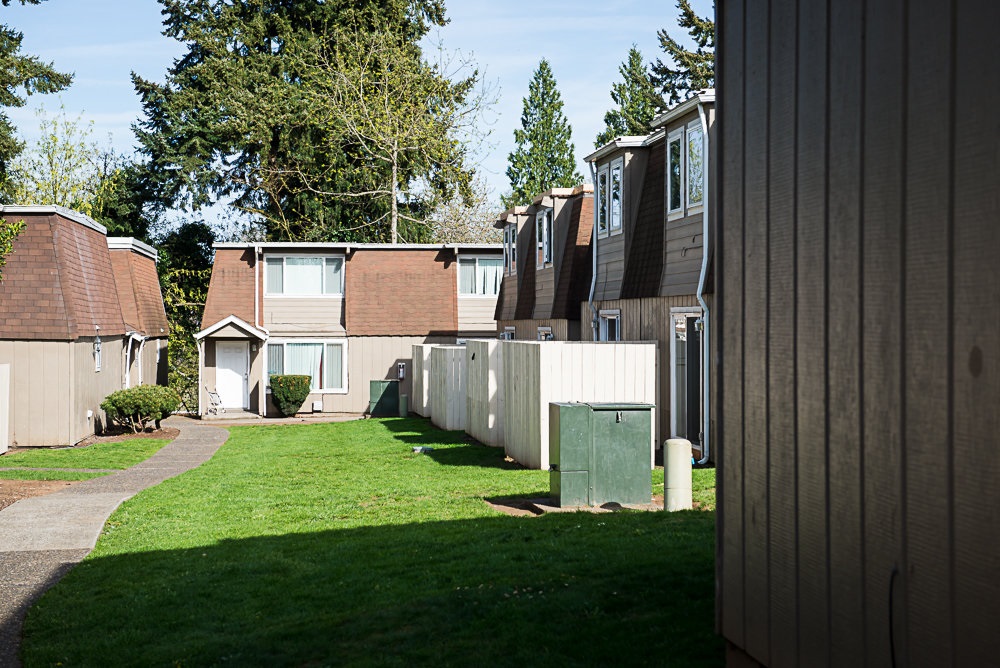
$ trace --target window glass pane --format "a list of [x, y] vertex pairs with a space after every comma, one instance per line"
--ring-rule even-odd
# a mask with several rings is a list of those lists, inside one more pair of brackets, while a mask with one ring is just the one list
[[610, 318], [608, 321], [608, 341], [619, 341], [620, 337], [619, 328], [619, 318]]
[[284, 287], [284, 294], [297, 295], [322, 295], [323, 258], [290, 258], [285, 258]]
[[325, 285], [324, 290], [325, 294], [342, 294], [342, 278], [343, 258], [326, 258], [325, 263]]
[[681, 138], [677, 137], [669, 143], [668, 169], [669, 179], [669, 198], [668, 211], [674, 211], [678, 210], [682, 207], [681, 168]]
[[536, 216], [536, 238], [537, 244], [536, 261], [536, 265], [540, 267], [544, 265], [545, 259], [544, 251], [545, 237], [544, 212], [539, 212]]
[[283, 290], [282, 263], [282, 258], [266, 258], [265, 266], [266, 268], [266, 292], [270, 294], [282, 294]]
[[284, 364], [284, 344], [268, 344], [267, 349], [268, 371], [268, 375], [278, 375], [283, 374]]
[[692, 206], [701, 204], [703, 199], [703, 139], [700, 127], [690, 127], [688, 132], [687, 172], [688, 198], [688, 204]]
[[321, 359], [324, 345], [320, 343], [289, 343], [286, 347], [287, 358], [286, 363], [286, 374], [309, 375], [311, 379], [310, 387], [313, 391], [319, 389]]
[[620, 164], [611, 168], [610, 189], [610, 229], [616, 230], [621, 228], [622, 205], [621, 178], [622, 168]]
[[343, 346], [340, 344], [326, 344], [326, 357], [324, 360], [324, 381], [323, 385], [324, 389], [343, 389]]
[[511, 226], [511, 273], [516, 275], [517, 265], [517, 229], [516, 224]]
[[500, 283], [502, 279], [502, 260], [498, 259], [490, 259], [480, 258], [478, 262], [477, 280], [478, 294], [490, 296], [495, 296], [499, 294]]
[[465, 294], [470, 295], [476, 293], [476, 263], [475, 259], [459, 259], [459, 284], [460, 294]]
[[602, 234], [607, 232], [608, 217], [607, 210], [607, 190], [608, 172], [605, 170], [598, 174], [597, 201], [596, 203], [598, 212], [598, 231]]

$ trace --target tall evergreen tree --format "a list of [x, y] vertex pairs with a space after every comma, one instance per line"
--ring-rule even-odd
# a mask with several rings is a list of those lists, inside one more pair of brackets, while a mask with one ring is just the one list
[[[10, 196], [8, 177], [9, 162], [24, 149], [24, 144], [16, 137], [14, 128], [3, 108], [22, 107], [26, 104], [26, 95], [57, 92], [67, 87], [72, 82], [72, 75], [57, 72], [51, 63], [44, 63], [36, 57], [21, 53], [23, 34], [4, 24], [0, 24], [0, 204]], [[38, 4], [43, 0], [19, 0], [21, 4]], [[0, 5], [9, 6], [11, 0], [0, 0]]]
[[714, 87], [715, 75], [714, 69], [715, 63], [715, 23], [709, 18], [701, 18], [693, 10], [689, 0], [677, 0], [677, 7], [680, 11], [679, 26], [686, 29], [696, 45], [695, 51], [688, 50], [670, 36], [666, 29], [658, 31], [661, 48], [670, 59], [665, 63], [659, 58], [652, 66], [653, 80], [669, 104], [675, 104], [689, 97], [693, 92]]
[[563, 103], [548, 61], [542, 58], [529, 85], [529, 95], [524, 98], [520, 129], [514, 129], [516, 148], [508, 157], [509, 165], [506, 172], [511, 184], [511, 193], [501, 198], [505, 207], [526, 203], [536, 194], [554, 187], [572, 187], [583, 181], [575, 166], [574, 146], [571, 141], [572, 130], [563, 112]]
[[664, 109], [663, 99], [658, 93], [641, 55], [634, 43], [629, 52], [627, 60], [618, 67], [623, 81], [613, 83], [610, 94], [617, 108], [606, 112], [604, 119], [606, 127], [596, 138], [595, 147], [599, 148], [616, 137], [631, 135], [646, 135], [649, 131], [649, 122]]
[[[343, 202], [323, 193], [361, 191], [381, 167], [347, 147], [323, 140], [327, 131], [310, 118], [309, 80], [296, 53], [333, 51], [340, 31], [364, 34], [377, 31], [394, 33], [415, 46], [431, 27], [446, 24], [443, 0], [162, 0], [165, 34], [186, 44], [187, 51], [168, 71], [164, 84], [132, 77], [146, 114], [136, 129], [151, 181], [162, 206], [188, 205], [193, 209], [220, 200], [229, 200], [236, 209], [261, 224], [264, 238], [303, 241], [386, 241], [388, 226], [374, 227], [370, 222], [385, 217], [387, 202], [358, 198]], [[417, 232], [405, 238], [419, 241]]]

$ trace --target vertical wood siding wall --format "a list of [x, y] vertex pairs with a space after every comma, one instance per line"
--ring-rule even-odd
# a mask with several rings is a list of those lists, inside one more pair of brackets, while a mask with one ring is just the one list
[[466, 343], [467, 405], [466, 432], [481, 443], [492, 446], [504, 446], [503, 429], [504, 397], [502, 378], [503, 360], [503, 347], [498, 340], [471, 340]]
[[433, 424], [444, 430], [464, 430], [466, 426], [466, 352], [464, 346], [436, 346], [431, 350], [430, 393], [430, 400], [433, 407], [431, 419]]
[[431, 365], [430, 356], [433, 345], [412, 345], [412, 370], [411, 374], [412, 386], [411, 410], [422, 417], [431, 417], [431, 411], [429, 391], [430, 387], [430, 371]]
[[10, 364], [0, 364], [0, 454], [5, 453], [9, 449], [10, 437]]
[[720, 630], [739, 652], [771, 666], [896, 665], [993, 665], [1000, 654], [1000, 512], [1000, 261], [1000, 123], [1000, 61], [991, 52], [1000, 18], [1000, 3], [984, 0], [843, 0], [774, 0], [764, 4], [733, 0], [717, 4], [719, 132], [714, 150], [720, 183], [717, 246], [716, 414], [719, 419], [718, 602]]
[[[657, 348], [656, 343], [502, 342], [504, 399], [504, 443], [506, 454], [526, 467], [546, 470], [549, 465], [548, 438], [549, 402], [559, 401], [656, 403]], [[651, 462], [654, 443], [650, 442]]]

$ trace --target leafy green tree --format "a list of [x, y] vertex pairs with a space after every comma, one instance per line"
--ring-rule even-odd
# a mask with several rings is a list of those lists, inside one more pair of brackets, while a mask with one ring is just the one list
[[650, 121], [664, 109], [663, 98], [659, 95], [638, 49], [634, 44], [629, 51], [627, 60], [618, 67], [623, 80], [613, 84], [610, 95], [617, 107], [607, 112], [604, 118], [606, 128], [596, 138], [595, 147], [599, 148], [616, 137], [634, 135], [644, 135], [648, 133]]
[[572, 130], [563, 112], [563, 103], [553, 74], [548, 61], [542, 58], [529, 85], [528, 97], [524, 98], [520, 129], [514, 129], [516, 148], [508, 157], [509, 165], [506, 172], [511, 184], [511, 192], [502, 198], [504, 208], [525, 203], [536, 194], [555, 187], [573, 187], [581, 182], [582, 178], [576, 170], [574, 147], [571, 138]]
[[169, 360], [168, 385], [178, 393], [186, 411], [196, 411], [198, 406], [198, 351], [193, 335], [199, 330], [211, 273], [212, 248], [215, 238], [211, 227], [202, 221], [187, 221], [158, 238], [155, 243], [159, 252], [158, 272], [169, 326], [168, 353]]
[[443, 0], [234, 0], [163, 0], [164, 34], [185, 43], [188, 51], [168, 70], [165, 83], [150, 82], [133, 74], [133, 83], [142, 100], [145, 118], [135, 127], [141, 150], [147, 159], [150, 185], [162, 206], [198, 207], [220, 200], [229, 200], [235, 208], [261, 224], [264, 238], [283, 240], [366, 240], [372, 237], [371, 221], [385, 215], [388, 201], [363, 198], [345, 201], [323, 193], [362, 192], [384, 166], [347, 147], [324, 141], [325, 129], [310, 118], [312, 80], [300, 68], [303, 62], [293, 55], [304, 52], [332, 53], [342, 30], [361, 35], [378, 30], [394, 34], [415, 45], [431, 27], [446, 24]]
[[689, 0], [677, 0], [677, 7], [680, 12], [678, 25], [686, 30], [696, 45], [695, 51], [689, 50], [672, 38], [666, 30], [657, 31], [661, 47], [668, 59], [666, 63], [659, 59], [652, 65], [653, 80], [668, 103], [675, 104], [689, 97], [693, 92], [714, 87], [715, 45], [715, 23], [709, 18], [699, 17], [692, 8]]

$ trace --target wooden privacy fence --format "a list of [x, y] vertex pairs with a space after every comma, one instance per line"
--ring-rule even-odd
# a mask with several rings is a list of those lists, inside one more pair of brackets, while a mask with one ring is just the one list
[[435, 346], [426, 344], [412, 345], [412, 393], [410, 410], [424, 417], [431, 417], [430, 388], [431, 351]]
[[434, 425], [446, 430], [464, 430], [466, 426], [466, 374], [465, 369], [466, 351], [464, 346], [433, 346], [430, 357], [430, 386], [431, 420]]
[[469, 340], [466, 344], [466, 391], [467, 397], [466, 430], [469, 435], [486, 445], [503, 447], [503, 427], [504, 399], [502, 378], [503, 374], [503, 347], [500, 341], [493, 339]]
[[[501, 343], [504, 408], [502, 416], [504, 445], [506, 454], [526, 467], [546, 470], [549, 466], [549, 402], [618, 402], [655, 404], [658, 372], [657, 344], [653, 342], [619, 343], [597, 342], [532, 342], [510, 341]], [[654, 455], [655, 441], [651, 437], [650, 448], [651, 463]], [[655, 434], [655, 422], [651, 427], [651, 434]], [[649, 419], [654, 420], [655, 410]]]

